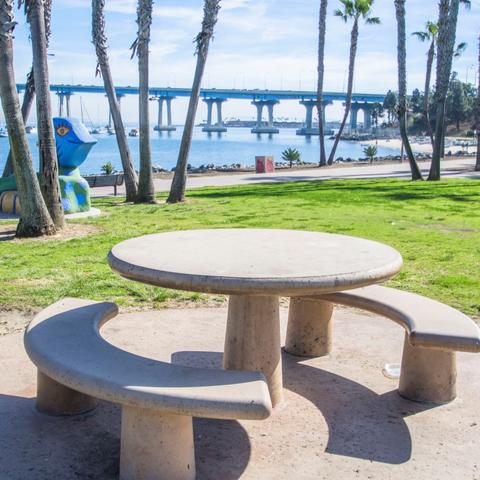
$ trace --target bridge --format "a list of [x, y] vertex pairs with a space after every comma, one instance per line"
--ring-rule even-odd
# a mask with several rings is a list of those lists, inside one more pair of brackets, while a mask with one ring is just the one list
[[[201, 89], [201, 97], [207, 106], [207, 122], [203, 129], [207, 132], [222, 132], [226, 130], [222, 115], [222, 103], [231, 99], [239, 99], [248, 100], [257, 108], [257, 122], [251, 133], [279, 133], [274, 124], [274, 106], [281, 101], [290, 100], [296, 100], [306, 108], [306, 114], [304, 126], [296, 132], [300, 135], [313, 135], [318, 134], [318, 130], [313, 123], [313, 111], [316, 106], [316, 91], [311, 91], [240, 89], [211, 89]], [[189, 97], [191, 93], [191, 88], [151, 87], [149, 90], [152, 101], [158, 101], [158, 120], [154, 130], [163, 131], [171, 131], [176, 129], [172, 122], [172, 101], [178, 97]], [[353, 93], [350, 126], [352, 131], [357, 131], [357, 115], [361, 109], [364, 113], [364, 130], [369, 131], [372, 125], [372, 111], [376, 104], [384, 102], [385, 94]], [[66, 116], [70, 115], [70, 97], [76, 93], [105, 94], [105, 88], [100, 85], [78, 85], [52, 84], [49, 89], [59, 97], [59, 115], [63, 116], [65, 107]], [[326, 121], [325, 113], [326, 107], [334, 102], [343, 102], [347, 99], [345, 92], [323, 92], [323, 114], [322, 123]], [[118, 100], [127, 95], [139, 95], [139, 87], [125, 86], [115, 88]], [[263, 113], [265, 107], [268, 112], [268, 122], [263, 122]], [[26, 90], [24, 84], [16, 84], [19, 92]], [[163, 109], [165, 103], [167, 110], [166, 122], [164, 122]], [[216, 105], [216, 122], [213, 121], [213, 109]]]

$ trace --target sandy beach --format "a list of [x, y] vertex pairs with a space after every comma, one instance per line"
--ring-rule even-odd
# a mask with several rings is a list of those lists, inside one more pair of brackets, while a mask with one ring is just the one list
[[[395, 149], [401, 149], [402, 144], [401, 139], [380, 139], [376, 140], [372, 140], [363, 142], [361, 142], [369, 145], [372, 144], [383, 147]], [[415, 153], [432, 153], [432, 148], [430, 143], [421, 143], [411, 142], [411, 146]], [[455, 147], [460, 150], [462, 147]]]

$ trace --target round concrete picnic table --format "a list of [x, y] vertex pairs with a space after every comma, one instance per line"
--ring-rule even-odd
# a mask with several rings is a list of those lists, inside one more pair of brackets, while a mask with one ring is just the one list
[[148, 235], [124, 241], [113, 247], [108, 258], [111, 268], [125, 278], [157, 286], [181, 290], [230, 295], [224, 354], [224, 367], [230, 369], [262, 371], [267, 379], [273, 404], [278, 404], [282, 398], [282, 377], [279, 316], [279, 296], [299, 297], [345, 290], [382, 282], [396, 274], [402, 266], [402, 258], [395, 249], [377, 242], [349, 236], [315, 232], [265, 229], [212, 229], [179, 231]]

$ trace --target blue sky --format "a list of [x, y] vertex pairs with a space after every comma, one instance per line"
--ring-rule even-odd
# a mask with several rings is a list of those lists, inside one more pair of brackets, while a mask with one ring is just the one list
[[[316, 74], [317, 31], [319, 0], [223, 0], [214, 41], [211, 48], [204, 80], [204, 87], [291, 89], [314, 89]], [[193, 40], [200, 27], [203, 0], [156, 0], [154, 7], [151, 50], [151, 85], [190, 86], [195, 64]], [[101, 83], [101, 79], [95, 77], [95, 57], [90, 34], [90, 0], [54, 0], [53, 29], [50, 51], [56, 55], [50, 59], [51, 83]], [[376, 0], [373, 15], [381, 17], [382, 25], [361, 25], [356, 74], [355, 91], [382, 92], [396, 88], [396, 24], [393, 0]], [[136, 61], [130, 60], [129, 47], [136, 35], [136, 0], [107, 0], [107, 26], [114, 81], [119, 85], [137, 85]], [[327, 31], [325, 90], [344, 91], [348, 57], [350, 25], [333, 16], [333, 10], [339, 6], [338, 0], [330, 0]], [[463, 81], [468, 76], [470, 81], [474, 80], [480, 17], [480, 0], [474, 0], [471, 11], [461, 10], [457, 39], [469, 43], [464, 56], [455, 62], [454, 67]], [[423, 86], [427, 45], [408, 35], [408, 72], [409, 90]], [[23, 82], [31, 61], [31, 49], [22, 11], [18, 11], [15, 44], [15, 62], [17, 81]], [[437, 0], [407, 0], [407, 33], [422, 29], [426, 21], [437, 19]], [[83, 99], [92, 118], [103, 122], [107, 113], [106, 98], [86, 95]], [[231, 101], [224, 105], [224, 117], [239, 116], [246, 119], [254, 116], [254, 108], [245, 101]], [[276, 116], [302, 117], [305, 109], [294, 102], [284, 102], [276, 108]], [[135, 97], [126, 98], [124, 110], [127, 121], [135, 121], [137, 113]], [[178, 99], [174, 105], [174, 122], [183, 123], [187, 100]], [[341, 107], [329, 108], [329, 118], [340, 117]], [[72, 100], [74, 114], [79, 114], [79, 96]], [[206, 116], [203, 105], [198, 114], [200, 119]], [[156, 114], [152, 107], [152, 120]]]

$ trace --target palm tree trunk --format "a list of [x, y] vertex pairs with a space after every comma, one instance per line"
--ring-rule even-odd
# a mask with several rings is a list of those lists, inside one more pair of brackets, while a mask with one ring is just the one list
[[137, 22], [139, 26], [138, 36], [134, 46], [134, 56], [136, 49], [138, 54], [139, 86], [139, 132], [140, 136], [139, 140], [140, 152], [140, 169], [138, 189], [136, 203], [155, 203], [155, 195], [152, 174], [151, 153], [149, 123], [149, 54], [150, 28], [152, 20], [152, 0], [139, 0], [138, 9], [138, 18]]
[[29, 149], [16, 86], [13, 67], [13, 52], [12, 37], [14, 25], [13, 8], [13, 0], [1, 0], [0, 5], [0, 96], [9, 135], [10, 145], [13, 154], [12, 158], [21, 207], [20, 221], [17, 227], [17, 237], [28, 237], [54, 234], [56, 230], [43, 199], [37, 177], [33, 165], [32, 157]]
[[47, 53], [44, 5], [43, 0], [30, 0], [27, 4], [27, 18], [30, 25], [33, 56], [33, 66], [36, 97], [38, 136], [40, 164], [40, 184], [43, 196], [52, 220], [57, 228], [64, 228], [64, 214], [62, 204], [58, 174], [58, 164], [52, 119]]
[[410, 165], [412, 180], [423, 180], [422, 175], [414, 156], [408, 137], [406, 120], [407, 104], [407, 89], [406, 66], [406, 44], [405, 21], [405, 0], [395, 0], [395, 4], [397, 23], [397, 31], [398, 43], [397, 50], [398, 72], [399, 95], [398, 102], [398, 115], [400, 132], [402, 140], [407, 156]]
[[439, 5], [439, 20], [438, 25], [439, 31], [437, 45], [437, 60], [436, 105], [436, 119], [434, 145], [430, 170], [428, 178], [430, 181], [440, 180], [440, 166], [443, 155], [445, 136], [445, 121], [446, 101], [452, 65], [455, 44], [458, 13], [460, 0], [440, 0]]
[[326, 35], [326, 26], [327, 8], [328, 0], [321, 0], [320, 4], [319, 23], [318, 63], [318, 73], [317, 96], [317, 105], [319, 124], [320, 161], [319, 162], [319, 166], [326, 166], [327, 162], [326, 156], [325, 143], [323, 119], [323, 112], [324, 108], [323, 101], [324, 66], [325, 37]]
[[185, 198], [188, 159], [191, 143], [196, 113], [200, 94], [201, 84], [207, 59], [209, 46], [217, 19], [220, 6], [220, 0], [205, 0], [204, 9], [204, 16], [202, 24], [202, 30], [198, 35], [196, 39], [197, 43], [197, 59], [195, 72], [189, 104], [177, 163], [167, 203], [172, 203], [183, 202]]
[[475, 171], [480, 171], [480, 34], [478, 40], [478, 72], [477, 79], [478, 83], [477, 88], [477, 95], [475, 111], [476, 128], [477, 136], [477, 145], [476, 160]]
[[425, 83], [424, 98], [424, 113], [423, 111], [425, 121], [427, 126], [427, 131], [431, 141], [432, 147], [434, 146], [434, 138], [430, 118], [429, 108], [431, 75], [435, 53], [435, 39], [433, 38], [428, 52], [427, 59], [427, 63]]
[[92, 38], [96, 51], [98, 64], [97, 69], [97, 74], [101, 72], [115, 130], [116, 137], [124, 173], [126, 192], [126, 202], [134, 202], [137, 195], [137, 186], [138, 182], [136, 173], [134, 169], [123, 122], [110, 68], [107, 51], [107, 40], [105, 32], [105, 18], [104, 14], [105, 0], [92, 0]]
[[334, 143], [328, 159], [328, 165], [333, 164], [335, 154], [347, 120], [350, 110], [352, 101], [353, 87], [354, 73], [356, 56], [358, 39], [358, 17], [356, 17], [354, 21], [351, 33], [350, 53], [349, 60], [349, 66], [348, 83], [344, 116], [339, 130], [334, 141]]
[[183, 202], [185, 198], [188, 159], [194, 127], [194, 123], [200, 94], [200, 90], [206, 62], [206, 58], [199, 54], [197, 58], [195, 73], [185, 124], [182, 136], [181, 144], [172, 184], [167, 203], [172, 203]]
[[[23, 97], [22, 105], [21, 109], [24, 125], [27, 121], [32, 107], [34, 102], [35, 96], [34, 80], [33, 67], [27, 75], [27, 80]], [[13, 168], [13, 162], [12, 153], [13, 152], [9, 151], [6, 164], [3, 172], [2, 177], [6, 177], [11, 175], [14, 173]]]

